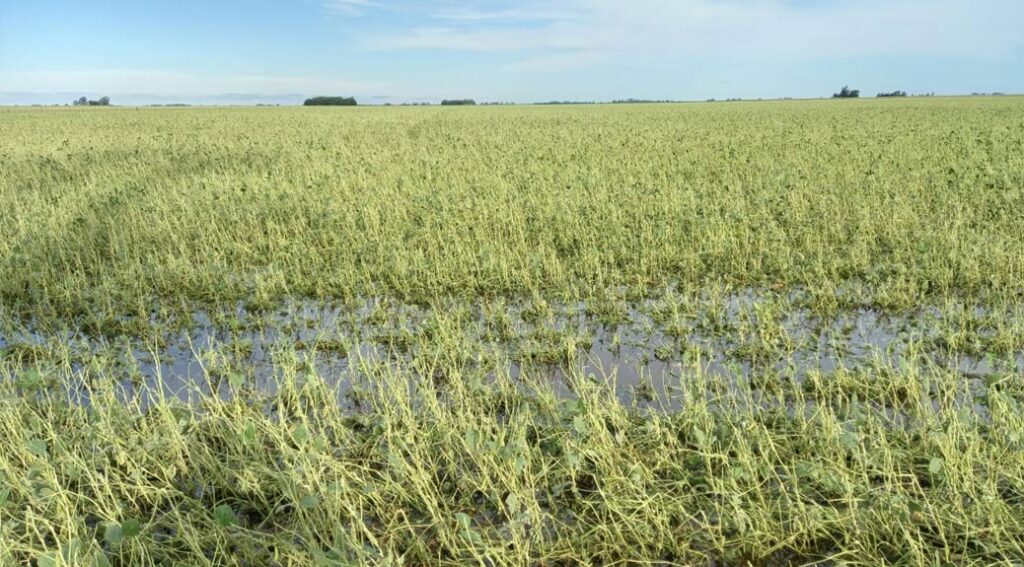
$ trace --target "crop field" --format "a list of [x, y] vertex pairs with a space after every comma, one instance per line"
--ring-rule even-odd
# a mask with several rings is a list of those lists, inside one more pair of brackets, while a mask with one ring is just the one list
[[1024, 97], [440, 108], [122, 108], [0, 109], [0, 565], [72, 566], [597, 565], [1022, 565], [1024, 550]]

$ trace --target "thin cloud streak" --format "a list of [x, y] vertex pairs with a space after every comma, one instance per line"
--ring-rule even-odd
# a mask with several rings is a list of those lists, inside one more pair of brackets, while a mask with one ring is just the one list
[[394, 88], [391, 84], [378, 82], [354, 81], [326, 77], [241, 75], [208, 77], [188, 73], [168, 71], [112, 70], [80, 71], [65, 72], [44, 72], [0, 73], [0, 84], [5, 92], [75, 92], [138, 93], [141, 84], [149, 92], [170, 96], [205, 96], [213, 94], [238, 93], [260, 93], [266, 95], [290, 95], [296, 93], [364, 93], [385, 91]]
[[377, 35], [364, 39], [364, 46], [377, 51], [418, 50], [497, 51], [532, 53], [530, 61], [545, 57], [568, 59], [563, 53], [536, 53], [573, 50], [589, 55], [576, 57], [581, 63], [597, 63], [601, 59], [593, 55], [601, 52], [608, 58], [624, 54], [654, 57], [706, 56], [781, 57], [807, 59], [884, 55], [933, 54], [960, 56], [993, 56], [1024, 45], [1024, 4], [1015, 0], [981, 0], [970, 4], [957, 0], [862, 0], [824, 6], [798, 6], [777, 0], [736, 1], [680, 0], [670, 3], [659, 0], [634, 0], [628, 4], [612, 0], [571, 0], [565, 14], [579, 14], [574, 18], [540, 17], [544, 9], [522, 8], [522, 14], [537, 13], [535, 25], [511, 25], [513, 11], [466, 12], [449, 26], [413, 27], [397, 33]]
[[431, 15], [436, 19], [464, 22], [534, 22], [567, 21], [580, 19], [580, 14], [568, 11], [551, 10], [544, 8], [530, 8], [522, 9], [518, 8], [487, 11], [483, 10], [464, 9], [440, 10]]
[[328, 12], [347, 15], [362, 15], [369, 10], [380, 8], [383, 6], [379, 0], [328, 0], [324, 3], [324, 7]]

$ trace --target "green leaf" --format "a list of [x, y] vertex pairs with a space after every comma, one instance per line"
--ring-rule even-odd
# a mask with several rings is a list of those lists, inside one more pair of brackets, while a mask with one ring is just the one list
[[924, 519], [924, 507], [917, 502], [911, 501], [908, 505], [909, 516], [912, 521], [917, 522], [922, 522]]
[[319, 496], [312, 494], [301, 497], [299, 502], [299, 506], [304, 509], [311, 509], [315, 508], [319, 505], [320, 501]]
[[400, 454], [393, 451], [388, 453], [388, 465], [391, 470], [396, 471], [402, 470], [404, 467], [404, 460]]
[[121, 523], [121, 528], [122, 534], [124, 538], [132, 538], [137, 536], [141, 533], [142, 529], [141, 523], [136, 519], [132, 518], [133, 519], [128, 519]]
[[518, 497], [513, 493], [509, 493], [505, 500], [505, 503], [509, 510], [512, 515], [517, 514], [520, 510]]
[[469, 530], [472, 525], [472, 521], [470, 517], [466, 514], [461, 512], [455, 514], [455, 518], [462, 530]]
[[589, 428], [585, 419], [581, 415], [577, 415], [577, 416], [573, 418], [573, 427], [579, 435], [584, 436], [589, 433]]
[[48, 457], [48, 447], [46, 442], [37, 438], [33, 438], [27, 442], [27, 447], [30, 452], [44, 458]]
[[473, 529], [473, 523], [471, 517], [463, 513], [456, 513], [455, 518], [460, 528], [461, 536], [466, 539], [475, 544], [479, 544], [482, 543], [482, 537], [477, 531]]
[[227, 505], [218, 505], [215, 510], [215, 518], [218, 525], [222, 527], [228, 527], [237, 524], [237, 518], [232, 508]]
[[78, 565], [78, 560], [81, 550], [81, 541], [77, 538], [72, 538], [71, 540], [61, 546], [60, 555], [65, 565], [74, 566]]
[[116, 547], [123, 541], [123, 532], [120, 524], [115, 522], [105, 523], [104, 530], [104, 540], [111, 546]]
[[24, 388], [33, 388], [42, 385], [44, 380], [40, 372], [35, 369], [29, 369], [21, 375], [18, 381], [20, 386]]
[[473, 430], [468, 430], [464, 435], [465, 442], [471, 450], [475, 452], [478, 446], [480, 439], [480, 435], [477, 431]]
[[694, 429], [693, 436], [697, 446], [702, 447], [708, 445], [708, 437], [703, 430], [699, 429]]
[[248, 423], [241, 433], [241, 439], [243, 444], [251, 446], [255, 444], [256, 440], [256, 426], [252, 423]]
[[555, 485], [551, 487], [550, 492], [551, 496], [556, 497], [560, 496], [564, 491], [572, 486], [572, 482], [564, 482]]
[[522, 474], [526, 467], [526, 459], [524, 455], [518, 455], [515, 460], [514, 465], [514, 469], [517, 474]]
[[573, 415], [577, 413], [581, 410], [581, 403], [577, 400], [564, 400], [561, 404], [561, 409], [563, 414], [568, 415]]
[[58, 567], [58, 562], [56, 554], [52, 552], [47, 552], [36, 556], [36, 563], [37, 567]]
[[296, 444], [302, 444], [306, 442], [310, 437], [309, 433], [305, 425], [299, 423], [294, 429], [292, 433], [292, 437]]
[[860, 436], [854, 432], [843, 432], [840, 436], [840, 441], [843, 446], [852, 452], [860, 448]]
[[943, 471], [944, 465], [944, 460], [937, 457], [935, 457], [930, 460], [929, 464], [928, 469], [931, 474], [938, 474]]
[[107, 557], [105, 553], [99, 552], [94, 555], [92, 567], [112, 567], [110, 562]]
[[804, 478], [813, 478], [818, 474], [819, 468], [815, 465], [810, 463], [802, 462], [796, 465], [795, 469], [797, 477]]
[[34, 494], [38, 499], [43, 500], [47, 500], [53, 497], [55, 493], [51, 488], [47, 487], [40, 487], [36, 486], [34, 490]]
[[245, 383], [245, 377], [240, 373], [236, 372], [228, 373], [228, 382], [232, 389], [240, 389]]

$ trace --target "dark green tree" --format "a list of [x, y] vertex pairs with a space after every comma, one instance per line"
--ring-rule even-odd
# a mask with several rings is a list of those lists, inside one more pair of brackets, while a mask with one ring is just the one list
[[327, 96], [319, 96], [306, 99], [303, 104], [305, 106], [357, 106], [357, 100], [353, 97]]
[[833, 94], [833, 98], [859, 98], [861, 92], [857, 89], [850, 89], [848, 86], [844, 86], [838, 93]]

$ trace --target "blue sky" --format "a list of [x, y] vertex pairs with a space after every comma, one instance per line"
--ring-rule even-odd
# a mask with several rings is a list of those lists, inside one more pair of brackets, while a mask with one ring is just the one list
[[72, 95], [110, 95], [115, 103], [184, 102], [299, 102], [304, 95], [353, 94], [366, 104], [471, 97], [481, 101], [605, 100], [619, 98], [689, 99], [826, 96], [846, 83], [869, 94], [896, 89], [947, 94], [981, 91], [1024, 92], [1024, 0], [597, 0], [456, 2], [447, 0], [148, 0], [0, 0], [0, 104], [65, 102]]

